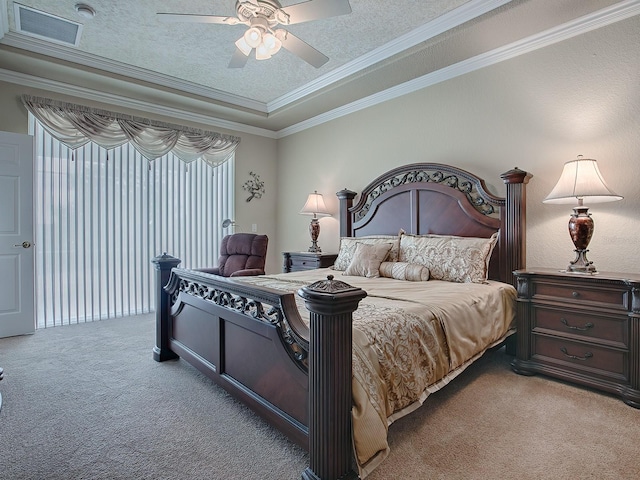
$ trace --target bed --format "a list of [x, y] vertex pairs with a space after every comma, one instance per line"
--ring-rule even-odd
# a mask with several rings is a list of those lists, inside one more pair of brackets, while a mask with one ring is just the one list
[[530, 174], [516, 168], [500, 176], [507, 189], [504, 199], [489, 193], [483, 180], [468, 172], [448, 165], [423, 163], [397, 167], [373, 180], [353, 203], [358, 193], [346, 189], [336, 193], [340, 201], [340, 252], [333, 268], [230, 280], [194, 270], [179, 269], [180, 260], [165, 254], [156, 257], [157, 309], [156, 344], [153, 355], [158, 362], [182, 357], [309, 451], [309, 467], [301, 474], [304, 480], [366, 477], [389, 453], [386, 436], [389, 424], [419, 407], [429, 394], [443, 387], [486, 351], [512, 339], [515, 310], [514, 270], [525, 268], [525, 193]]

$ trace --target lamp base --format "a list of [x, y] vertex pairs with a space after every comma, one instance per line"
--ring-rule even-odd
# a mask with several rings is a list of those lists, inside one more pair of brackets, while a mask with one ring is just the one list
[[575, 249], [576, 255], [575, 260], [571, 261], [569, 265], [566, 270], [569, 272], [588, 273], [594, 273], [597, 271], [592, 261], [589, 261], [586, 257], [588, 250], [584, 249], [582, 250]]
[[311, 221], [309, 228], [309, 230], [312, 242], [312, 245], [309, 247], [308, 252], [317, 253], [321, 253], [321, 249], [317, 243], [317, 239], [319, 235], [320, 231], [320, 227], [318, 219], [314, 217]]
[[580, 205], [572, 209], [574, 213], [570, 216], [568, 227], [570, 235], [575, 247], [576, 258], [571, 262], [567, 268], [568, 272], [593, 273], [596, 269], [592, 262], [587, 259], [586, 255], [588, 251], [587, 247], [590, 242], [594, 229], [594, 223], [592, 219], [587, 207]]

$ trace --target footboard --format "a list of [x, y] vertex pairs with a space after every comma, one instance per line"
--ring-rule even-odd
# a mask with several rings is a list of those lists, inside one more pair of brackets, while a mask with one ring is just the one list
[[181, 357], [246, 404], [310, 453], [310, 466], [303, 474], [303, 478], [313, 480], [358, 477], [351, 470], [351, 383], [352, 313], [366, 292], [330, 278], [299, 290], [310, 312], [310, 328], [303, 322], [295, 303], [294, 294], [252, 285], [201, 272], [176, 268], [180, 260], [165, 254], [153, 259], [157, 272], [156, 344], [153, 357], [158, 362]]
[[[308, 447], [308, 346], [309, 330], [299, 316], [293, 295], [270, 289], [252, 287], [221, 277], [200, 272], [175, 268], [170, 273], [160, 295], [166, 295], [167, 301], [162, 315], [158, 317], [158, 336], [161, 340], [153, 355], [159, 361], [169, 358], [181, 357], [249, 406], [302, 446]], [[154, 259], [155, 265], [171, 267], [173, 257], [164, 256]]]

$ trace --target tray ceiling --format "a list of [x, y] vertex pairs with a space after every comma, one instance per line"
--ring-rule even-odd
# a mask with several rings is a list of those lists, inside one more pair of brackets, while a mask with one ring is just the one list
[[[206, 15], [235, 15], [235, 0], [135, 0], [84, 0], [96, 13], [92, 19], [80, 16], [76, 10], [77, 0], [0, 0], [0, 26], [5, 25], [0, 41], [0, 67], [33, 75], [40, 71], [47, 78], [66, 79], [72, 71], [79, 84], [93, 81], [93, 77], [101, 75], [102, 79], [95, 82], [95, 88], [116, 94], [149, 96], [148, 89], [165, 92], [167, 96], [183, 96], [185, 104], [223, 119], [277, 131], [449, 67], [468, 59], [550, 29], [619, 2], [603, 0], [585, 2], [581, 0], [449, 0], [425, 1], [403, 0], [350, 0], [351, 14], [287, 26], [288, 30], [329, 57], [329, 62], [317, 69], [283, 49], [268, 60], [249, 59], [244, 68], [227, 68], [237, 41], [246, 28], [242, 25], [168, 23], [158, 20], [158, 12], [191, 13]], [[76, 46], [28, 35], [17, 29], [15, 3], [81, 25]], [[301, 2], [281, 0], [282, 7]]]

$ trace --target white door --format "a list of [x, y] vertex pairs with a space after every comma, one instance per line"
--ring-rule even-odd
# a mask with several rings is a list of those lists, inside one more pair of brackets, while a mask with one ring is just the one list
[[0, 132], [0, 319], [0, 337], [20, 335], [35, 332], [34, 294], [33, 201], [33, 137], [28, 135]]

